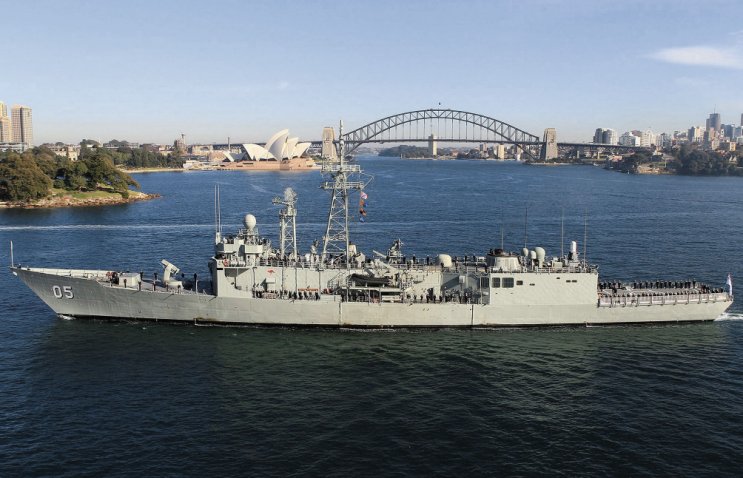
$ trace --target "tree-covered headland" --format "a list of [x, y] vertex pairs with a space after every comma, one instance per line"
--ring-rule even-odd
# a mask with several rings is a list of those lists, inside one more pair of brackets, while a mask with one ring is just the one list
[[49, 197], [57, 190], [81, 192], [86, 191], [107, 191], [120, 194], [124, 198], [129, 198], [129, 187], [139, 188], [139, 184], [130, 176], [116, 167], [123, 155], [135, 163], [139, 161], [145, 162], [148, 152], [141, 152], [137, 155], [134, 150], [128, 153], [123, 153], [102, 148], [82, 147], [79, 159], [74, 161], [56, 154], [47, 147], [36, 147], [21, 154], [8, 151], [0, 153], [0, 201], [29, 202]]
[[[663, 165], [667, 173], [694, 176], [743, 176], [743, 155], [741, 151], [731, 152], [708, 151], [691, 145], [683, 145], [668, 152], [672, 159]], [[638, 173], [643, 166], [662, 170], [659, 157], [646, 152], [637, 152], [624, 158], [613, 168], [622, 172]]]

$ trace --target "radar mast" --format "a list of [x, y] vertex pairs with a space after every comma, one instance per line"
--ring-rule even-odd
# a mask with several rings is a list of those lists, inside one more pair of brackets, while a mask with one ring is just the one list
[[337, 254], [342, 255], [348, 265], [350, 261], [349, 252], [349, 197], [352, 190], [362, 190], [368, 182], [361, 179], [362, 171], [358, 164], [347, 164], [345, 156], [345, 144], [343, 134], [343, 123], [341, 120], [339, 128], [338, 153], [338, 161], [334, 161], [328, 158], [323, 159], [322, 172], [325, 178], [321, 185], [322, 189], [331, 191], [331, 200], [326, 229], [323, 239], [322, 261], [326, 261], [328, 255]]

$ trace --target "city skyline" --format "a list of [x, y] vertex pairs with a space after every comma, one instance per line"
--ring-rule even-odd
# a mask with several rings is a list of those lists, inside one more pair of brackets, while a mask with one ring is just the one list
[[336, 126], [341, 118], [350, 129], [382, 117], [409, 110], [441, 106], [486, 114], [540, 136], [545, 128], [555, 127], [558, 141], [589, 141], [598, 125], [621, 131], [652, 129], [657, 132], [685, 131], [692, 125], [702, 126], [711, 111], [720, 113], [722, 123], [735, 124], [743, 111], [739, 85], [743, 77], [743, 33], [733, 13], [738, 5], [730, 0], [715, 0], [701, 7], [695, 2], [574, 2], [544, 0], [527, 2], [394, 3], [385, 1], [353, 4], [340, 9], [330, 2], [219, 2], [211, 9], [192, 2], [133, 2], [124, 9], [111, 4], [41, 2], [31, 5], [9, 2], [5, 6], [10, 37], [26, 37], [24, 49], [10, 49], [8, 64], [17, 65], [0, 79], [0, 98], [34, 107], [36, 144], [59, 141], [74, 143], [84, 138], [169, 143], [183, 131], [192, 142], [255, 141], [287, 126], [304, 139], [320, 139], [323, 126]]

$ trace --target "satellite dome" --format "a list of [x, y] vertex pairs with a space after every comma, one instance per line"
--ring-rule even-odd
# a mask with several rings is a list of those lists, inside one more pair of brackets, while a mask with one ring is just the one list
[[254, 229], [257, 223], [255, 216], [251, 214], [246, 214], [244, 218], [244, 224], [247, 230], [252, 232]]

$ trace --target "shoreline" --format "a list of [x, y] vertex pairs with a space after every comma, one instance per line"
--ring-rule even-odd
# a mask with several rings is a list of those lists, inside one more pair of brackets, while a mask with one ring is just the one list
[[78, 198], [73, 197], [72, 193], [59, 195], [45, 198], [31, 202], [0, 202], [0, 209], [47, 209], [69, 207], [90, 207], [128, 204], [141, 201], [145, 201], [160, 198], [160, 194], [152, 194], [135, 191], [129, 191], [129, 198], [124, 198], [118, 193], [110, 193], [106, 196], [98, 196]]
[[182, 172], [187, 169], [181, 168], [142, 168], [128, 169], [118, 168], [119, 170], [128, 174], [150, 173], [163, 172]]

